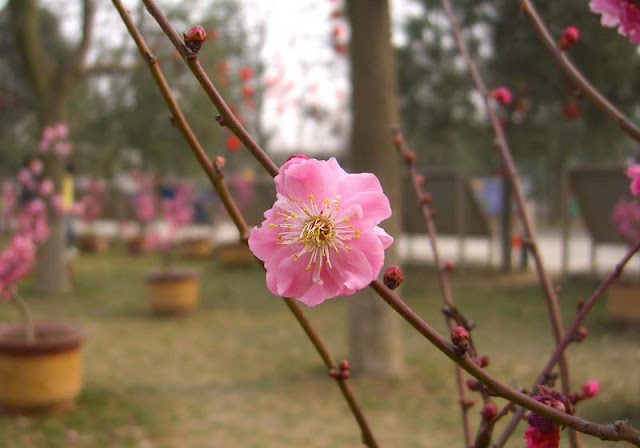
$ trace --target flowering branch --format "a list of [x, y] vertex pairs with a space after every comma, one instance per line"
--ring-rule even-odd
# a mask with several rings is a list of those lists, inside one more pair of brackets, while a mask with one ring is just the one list
[[278, 168], [275, 164], [267, 155], [243, 126], [223, 99], [202, 67], [197, 57], [197, 52], [187, 46], [176, 31], [175, 31], [166, 17], [158, 7], [153, 0], [142, 0], [148, 11], [154, 18], [173, 44], [200, 83], [203, 89], [220, 114], [216, 119], [221, 126], [226, 126], [231, 132], [237, 136], [244, 145], [269, 174], [273, 177], [278, 174]]
[[636, 141], [640, 141], [640, 129], [627, 117], [601, 94], [580, 71], [573, 63], [566, 53], [558, 46], [535, 7], [531, 0], [522, 0], [521, 5], [522, 9], [530, 19], [538, 35], [545, 46], [555, 59], [560, 67], [581, 91], [614, 122], [619, 128]]
[[[620, 276], [625, 266], [629, 261], [640, 249], [640, 240], [632, 246], [618, 263], [615, 268], [598, 287], [580, 309], [573, 322], [569, 328], [560, 344], [558, 344], [536, 380], [533, 387], [533, 392], [535, 392], [537, 386], [543, 383], [557, 362], [561, 355], [570, 343], [574, 341], [580, 325], [586, 318], [588, 314], [598, 300], [602, 297], [604, 293]], [[499, 448], [503, 447], [510, 435], [511, 435], [526, 410], [520, 408], [515, 413], [503, 433], [493, 447]]]
[[[180, 131], [221, 199], [228, 213], [232, 218], [241, 235], [241, 239], [246, 243], [249, 233], [249, 227], [223, 181], [223, 158], [215, 158], [212, 164], [207, 157], [200, 143], [190, 127], [173, 96], [158, 64], [157, 59], [153, 56], [133, 21], [122, 4], [120, 0], [112, 0], [122, 19], [147, 63], [158, 86], [173, 116], [173, 122]], [[348, 376], [348, 364], [342, 363], [338, 366], [321, 339], [294, 299], [283, 296], [284, 301], [316, 349], [341, 391], [360, 428], [363, 443], [370, 448], [378, 448], [377, 443], [365, 417], [354, 396], [347, 382]], [[278, 169], [258, 145], [254, 143], [264, 159], [269, 161], [265, 167], [272, 166], [274, 176], [278, 173]], [[228, 107], [220, 96], [220, 100], [233, 119], [235, 120]]]
[[488, 387], [492, 394], [502, 397], [516, 404], [524, 407], [542, 416], [561, 424], [599, 438], [603, 440], [618, 441], [626, 441], [640, 447], [640, 432], [631, 426], [628, 420], [624, 419], [608, 425], [600, 425], [566, 413], [545, 404], [502, 383], [476, 364], [467, 353], [460, 354], [457, 346], [448, 342], [423, 320], [395, 293], [377, 279], [370, 285], [378, 294], [412, 326], [439, 350], [469, 373]]
[[[533, 222], [528, 211], [518, 172], [501, 124], [493, 108], [489, 102], [487, 89], [476, 65], [468, 50], [449, 0], [440, 0], [446, 15], [451, 25], [453, 34], [461, 54], [469, 70], [477, 89], [482, 96], [485, 108], [492, 125], [495, 136], [495, 143], [504, 166], [507, 177], [512, 187], [516, 201], [518, 214], [523, 226], [525, 234], [525, 242], [534, 259], [537, 275], [545, 296], [555, 345], [560, 343], [564, 335], [563, 327], [556, 293], [551, 283], [549, 275], [546, 271], [538, 245]], [[562, 352], [559, 359], [560, 375], [562, 390], [565, 395], [569, 394], [570, 384], [568, 367], [565, 356]], [[573, 448], [577, 446], [577, 438], [574, 432], [570, 433]]]
[[[447, 310], [454, 310], [455, 307], [447, 274], [448, 269], [446, 264], [442, 263], [437, 238], [436, 228], [431, 210], [429, 206], [430, 196], [422, 191], [420, 178], [415, 166], [415, 153], [406, 147], [403, 136], [399, 129], [395, 128], [392, 131], [394, 144], [400, 156], [404, 159], [412, 187], [419, 202], [431, 246], [439, 282], [442, 293], [444, 304]], [[462, 420], [464, 436], [467, 447], [472, 446], [468, 403], [466, 397], [464, 380], [462, 368], [456, 364], [456, 387], [462, 414]], [[450, 331], [462, 323], [455, 319], [453, 313], [447, 313], [446, 322]], [[475, 350], [470, 336], [472, 356], [475, 356]]]

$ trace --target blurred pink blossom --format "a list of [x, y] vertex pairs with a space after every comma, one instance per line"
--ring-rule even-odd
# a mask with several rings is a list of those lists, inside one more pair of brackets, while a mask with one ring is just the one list
[[640, 240], [640, 204], [637, 200], [621, 198], [613, 207], [610, 219], [616, 232], [626, 239], [631, 242], [635, 242]]
[[20, 280], [30, 272], [34, 265], [36, 249], [34, 244], [26, 235], [17, 232], [12, 238], [7, 248], [0, 252], [0, 299], [7, 299], [14, 293], [16, 284]]
[[581, 392], [584, 398], [590, 398], [596, 396], [599, 391], [599, 382], [596, 380], [585, 381], [581, 386]]
[[631, 180], [630, 189], [631, 193], [635, 196], [640, 194], [640, 164], [632, 164], [626, 169], [625, 173]]
[[591, 11], [602, 15], [601, 20], [602, 25], [608, 27], [618, 27], [618, 32], [622, 35], [628, 36], [631, 43], [640, 43], [640, 9], [635, 1], [625, 0], [591, 0], [589, 4]]
[[330, 298], [352, 294], [365, 287], [378, 276], [384, 262], [384, 251], [394, 240], [377, 224], [391, 216], [391, 208], [376, 176], [370, 173], [350, 174], [345, 172], [334, 158], [327, 161], [321, 161], [302, 156], [295, 156], [285, 163], [275, 181], [277, 198], [272, 208], [264, 213], [265, 218], [260, 227], [253, 228], [249, 240], [249, 247], [256, 257], [263, 261], [267, 272], [267, 287], [273, 294], [296, 298], [309, 306], [314, 306]]
[[48, 196], [52, 194], [54, 187], [53, 183], [50, 178], [49, 180], [48, 178], [41, 181], [38, 190], [41, 196]]
[[65, 157], [71, 153], [72, 149], [72, 145], [68, 142], [60, 141], [55, 144], [53, 150], [55, 154], [61, 157]]
[[525, 432], [525, 448], [558, 448], [560, 435], [559, 432], [559, 428], [556, 424], [550, 431], [544, 432], [536, 427], [530, 426]]
[[65, 211], [64, 206], [64, 202], [61, 194], [56, 194], [50, 197], [50, 205], [52, 209], [56, 215], [61, 216]]

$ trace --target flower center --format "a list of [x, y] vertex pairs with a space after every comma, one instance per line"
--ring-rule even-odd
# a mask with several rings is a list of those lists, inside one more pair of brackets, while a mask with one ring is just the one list
[[321, 202], [317, 202], [311, 194], [306, 200], [290, 199], [288, 205], [283, 212], [276, 212], [282, 221], [269, 224], [273, 229], [278, 227], [279, 231], [276, 235], [279, 240], [277, 245], [296, 245], [301, 247], [292, 257], [292, 263], [296, 261], [306, 254], [310, 254], [306, 267], [307, 270], [313, 269], [313, 281], [321, 284], [320, 273], [324, 265], [332, 269], [331, 258], [332, 254], [339, 254], [341, 249], [352, 250], [349, 241], [360, 236], [360, 231], [349, 223], [350, 219], [346, 216], [341, 216], [339, 209], [340, 203], [338, 199], [331, 200], [326, 198]]

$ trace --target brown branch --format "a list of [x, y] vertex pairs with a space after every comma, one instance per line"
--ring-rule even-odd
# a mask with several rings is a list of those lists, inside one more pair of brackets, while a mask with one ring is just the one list
[[[218, 194], [240, 233], [242, 241], [246, 244], [250, 230], [240, 211], [223, 181], [224, 177], [220, 164], [211, 164], [200, 143], [187, 122], [172, 94], [155, 57], [151, 53], [142, 36], [139, 32], [120, 0], [112, 0], [121, 17], [147, 64], [172, 114], [173, 123], [180, 131]], [[285, 303], [305, 332], [329, 370], [336, 369], [337, 365], [318, 334], [293, 298], [283, 298]], [[370, 448], [378, 448], [377, 443], [365, 417], [354, 396], [344, 376], [334, 377], [334, 378], [359, 426], [363, 443]]]
[[[424, 198], [422, 186], [418, 180], [418, 173], [415, 166], [415, 154], [407, 148], [402, 133], [395, 127], [392, 131], [393, 141], [397, 151], [404, 160], [413, 190], [417, 200], [419, 202], [433, 254], [439, 283], [442, 294], [444, 304], [447, 309], [456, 309], [447, 275], [447, 269], [440, 256], [436, 227], [431, 210]], [[472, 439], [469, 416], [469, 408], [466, 397], [466, 388], [462, 368], [456, 364], [456, 389], [461, 410], [461, 414], [465, 443], [467, 447], [472, 446]], [[454, 329], [460, 323], [449, 313], [445, 319], [447, 325], [450, 331]], [[470, 335], [472, 356], [477, 354]]]
[[162, 29], [173, 44], [176, 49], [181, 55], [211, 101], [220, 113], [219, 124], [225, 126], [238, 137], [244, 145], [269, 174], [273, 177], [278, 174], [278, 168], [243, 126], [233, 113], [213, 84], [198, 60], [197, 55], [185, 46], [179, 34], [175, 31], [166, 17], [158, 7], [153, 0], [143, 0], [147, 9]]
[[[449, 0], [440, 0], [446, 15], [451, 25], [453, 34], [460, 52], [466, 63], [477, 89], [481, 95], [496, 138], [495, 142], [500, 156], [504, 165], [507, 177], [512, 187], [516, 201], [518, 214], [525, 231], [525, 238], [528, 242], [528, 247], [534, 259], [537, 275], [545, 296], [552, 331], [555, 344], [559, 345], [564, 335], [562, 321], [557, 296], [543, 262], [541, 253], [538, 246], [534, 225], [529, 213], [520, 180], [520, 176], [515, 165], [507, 140], [499, 120], [493, 108], [489, 102], [487, 90], [482, 77], [467, 47]], [[567, 395], [570, 390], [570, 383], [568, 366], [565, 355], [562, 353], [559, 360], [561, 385], [563, 394]], [[578, 447], [577, 436], [571, 430], [570, 435], [572, 448]]]
[[413, 327], [436, 347], [440, 351], [489, 388], [491, 393], [509, 400], [559, 424], [596, 437], [602, 440], [619, 441], [626, 441], [640, 447], [640, 431], [632, 427], [627, 420], [618, 420], [612, 424], [602, 425], [594, 423], [558, 410], [547, 405], [502, 383], [479, 366], [467, 355], [459, 356], [455, 348], [417, 315], [396, 293], [388, 288], [378, 280], [374, 280], [370, 285], [377, 293]]
[[554, 58], [560, 67], [580, 90], [598, 107], [624, 132], [636, 141], [640, 141], [640, 129], [605, 97], [598, 90], [580, 71], [573, 63], [564, 50], [561, 50], [552, 36], [531, 0], [521, 0], [522, 9], [530, 19], [533, 25], [535, 30], [545, 46]]
[[[535, 393], [537, 386], [543, 383], [546, 378], [558, 361], [560, 354], [564, 352], [568, 346], [573, 340], [580, 326], [598, 300], [602, 297], [604, 293], [620, 276], [625, 266], [630, 260], [640, 249], [640, 240], [632, 246], [618, 263], [613, 271], [604, 280], [580, 309], [573, 322], [569, 328], [560, 344], [558, 344], [544, 367], [537, 378], [532, 389]], [[493, 446], [497, 448], [503, 447], [524, 414], [524, 409], [520, 408], [516, 412], [499, 438]]]
[[142, 65], [137, 63], [128, 64], [112, 63], [96, 63], [89, 66], [82, 67], [78, 73], [80, 76], [109, 75], [115, 75], [132, 72], [142, 67]]
[[83, 64], [90, 46], [93, 34], [95, 14], [95, 5], [94, 0], [83, 0], [82, 9], [82, 34], [78, 44], [71, 56], [71, 60], [68, 66], [68, 73], [78, 73]]

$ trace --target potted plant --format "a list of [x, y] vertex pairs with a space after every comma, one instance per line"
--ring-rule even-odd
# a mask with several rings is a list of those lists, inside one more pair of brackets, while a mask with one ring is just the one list
[[[636, 323], [640, 322], [640, 282], [638, 278], [625, 277], [620, 279], [608, 288], [607, 307], [608, 313], [612, 319], [621, 322], [631, 322]], [[640, 204], [636, 198], [622, 198], [619, 199], [612, 209], [611, 221], [617, 233], [631, 243], [640, 240]]]
[[[27, 305], [18, 293], [18, 286], [21, 280], [30, 273], [36, 260], [38, 245], [46, 239], [49, 231], [47, 220], [48, 213], [63, 213], [61, 196], [53, 194], [53, 183], [43, 176], [43, 164], [40, 159], [31, 158], [19, 174], [20, 191], [16, 209], [16, 226], [8, 244], [0, 253], [0, 299], [16, 306], [22, 318], [22, 323], [0, 323], [0, 407], [6, 411], [15, 412], [37, 411], [68, 406], [73, 403], [82, 386], [81, 348], [84, 337], [82, 330], [75, 326], [58, 322], [34, 321]], [[46, 152], [67, 136], [66, 126], [59, 124], [44, 129], [42, 148]]]
[[79, 219], [86, 225], [86, 231], [77, 238], [78, 247], [81, 251], [89, 253], [98, 253], [106, 251], [108, 244], [107, 238], [97, 232], [96, 221], [102, 212], [102, 205], [104, 198], [104, 183], [92, 176], [88, 178], [86, 191], [77, 205], [77, 212]]
[[184, 182], [177, 184], [172, 196], [163, 198], [161, 202], [162, 217], [165, 225], [147, 236], [147, 244], [154, 247], [161, 253], [163, 261], [162, 268], [147, 274], [148, 299], [149, 307], [154, 314], [163, 315], [180, 315], [189, 313], [197, 306], [199, 293], [198, 272], [192, 269], [177, 268], [173, 267], [174, 254], [178, 233], [180, 229], [191, 222], [193, 218], [193, 203], [194, 193], [193, 188], [188, 184]]

